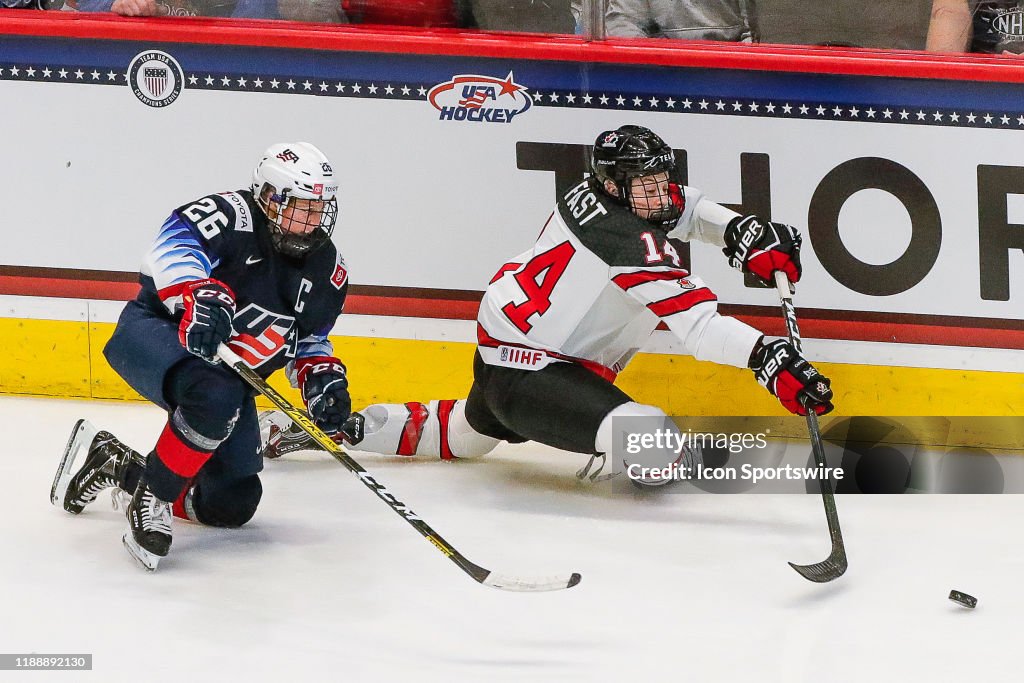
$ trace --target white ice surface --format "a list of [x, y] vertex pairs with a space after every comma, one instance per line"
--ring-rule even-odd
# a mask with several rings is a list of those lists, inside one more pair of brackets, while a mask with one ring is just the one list
[[[139, 450], [148, 450], [164, 421], [159, 409], [136, 404], [2, 397], [0, 401], [0, 526], [0, 653], [93, 653], [93, 672], [0, 673], [0, 681], [45, 680], [197, 683], [201, 681], [782, 681], [1018, 681], [1020, 627], [1024, 612], [1024, 496], [839, 496], [839, 509], [850, 558], [850, 571], [831, 585], [809, 584], [786, 565], [787, 559], [806, 564], [824, 559], [830, 549], [820, 497], [796, 495], [672, 495], [643, 499], [612, 493], [609, 486], [578, 483], [572, 475], [586, 458], [532, 445], [504, 448], [478, 461], [449, 464], [355, 454], [364, 466], [472, 561], [503, 573], [534, 575], [581, 571], [584, 581], [572, 590], [539, 594], [505, 593], [473, 582], [331, 458], [314, 453], [291, 454], [264, 469], [264, 498], [254, 521], [238, 531], [176, 523], [173, 551], [154, 574], [142, 572], [121, 546], [124, 518], [110, 509], [106, 494], [77, 518], [49, 505], [48, 493], [55, 466], [75, 418], [86, 417]], [[945, 598], [952, 587], [979, 597], [977, 610], [963, 609]]]

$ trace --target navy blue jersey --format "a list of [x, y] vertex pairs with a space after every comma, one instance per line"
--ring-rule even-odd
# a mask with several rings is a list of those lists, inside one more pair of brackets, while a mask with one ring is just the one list
[[334, 355], [327, 336], [342, 310], [347, 292], [347, 271], [343, 258], [330, 240], [300, 261], [280, 255], [272, 246], [267, 219], [255, 203], [251, 191], [242, 190], [206, 196], [175, 209], [164, 224], [141, 268], [138, 302], [157, 315], [178, 321], [182, 314], [182, 292], [187, 283], [209, 277], [227, 284], [234, 292], [237, 308], [233, 323], [234, 333], [228, 345], [264, 378], [297, 358]]

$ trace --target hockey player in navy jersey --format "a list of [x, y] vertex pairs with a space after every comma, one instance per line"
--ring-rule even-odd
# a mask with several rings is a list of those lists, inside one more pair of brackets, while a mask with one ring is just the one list
[[[611, 453], [614, 417], [647, 417], [669, 429], [677, 429], [660, 408], [638, 403], [612, 383], [661, 322], [681, 340], [685, 352], [700, 360], [752, 369], [755, 379], [795, 414], [825, 413], [833, 409], [830, 383], [786, 340], [765, 338], [761, 332], [736, 319], [718, 314], [716, 296], [701, 279], [684, 269], [679, 254], [683, 242], [695, 239], [720, 246], [732, 266], [770, 283], [779, 269], [794, 282], [800, 280], [800, 234], [792, 227], [737, 214], [679, 182], [673, 150], [655, 133], [640, 126], [623, 126], [598, 136], [591, 157], [592, 174], [565, 192], [533, 247], [502, 266], [488, 285], [478, 313], [478, 346], [474, 361], [474, 381], [468, 399], [372, 405], [354, 415], [344, 430], [353, 449], [404, 455], [429, 455], [445, 459], [475, 457], [491, 451], [502, 439], [513, 443], [532, 440], [569, 451], [592, 454]], [[280, 412], [261, 415], [268, 457], [313, 445]], [[660, 463], [692, 468], [700, 452], [663, 452]]]
[[272, 145], [256, 166], [249, 189], [212, 194], [174, 209], [142, 262], [139, 297], [128, 303], [104, 352], [111, 366], [139, 393], [168, 412], [166, 424], [146, 457], [136, 453], [112, 436], [80, 420], [75, 426], [54, 480], [50, 502], [78, 515], [103, 489], [112, 487], [126, 509], [129, 527], [122, 540], [128, 551], [146, 568], [152, 571], [171, 546], [173, 516], [213, 526], [239, 527], [251, 519], [262, 497], [259, 429], [253, 391], [217, 357], [218, 344], [226, 343], [263, 378], [284, 367], [318, 427], [335, 434], [349, 416], [351, 408], [345, 366], [335, 356], [327, 336], [343, 308], [347, 290], [347, 268], [331, 237], [338, 215], [338, 180], [327, 158], [314, 145], [299, 142]]

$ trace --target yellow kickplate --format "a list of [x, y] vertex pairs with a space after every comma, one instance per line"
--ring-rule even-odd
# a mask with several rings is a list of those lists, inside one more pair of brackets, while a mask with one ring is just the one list
[[[1024, 374], [822, 363], [817, 366], [832, 379], [837, 409], [833, 416], [1024, 416]], [[113, 331], [113, 324], [0, 318], [0, 337], [5, 353], [0, 356], [0, 393], [136, 400], [140, 398], [111, 370], [101, 352]], [[360, 337], [332, 337], [336, 353], [347, 365], [354, 406], [465, 397], [472, 382], [473, 344]], [[749, 370], [720, 366], [681, 356], [639, 354], [616, 383], [638, 402], [659, 406], [670, 415], [707, 416], [785, 416], [783, 408], [755, 382]], [[281, 373], [276, 373], [270, 384], [298, 406], [302, 400]], [[975, 439], [993, 446], [978, 429], [976, 437], [957, 429], [958, 441]], [[783, 421], [784, 432], [801, 433], [799, 422]], [[260, 407], [270, 407], [261, 398]]]

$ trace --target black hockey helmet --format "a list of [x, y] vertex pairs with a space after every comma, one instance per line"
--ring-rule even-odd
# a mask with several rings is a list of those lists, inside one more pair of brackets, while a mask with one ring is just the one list
[[[674, 151], [662, 138], [646, 127], [634, 125], [624, 125], [615, 130], [602, 132], [597, 138], [593, 147], [591, 162], [591, 170], [602, 191], [616, 201], [636, 210], [630, 197], [633, 178], [667, 173], [669, 180], [669, 200], [664, 208], [645, 218], [650, 222], [671, 228], [683, 212], [683, 198]], [[608, 180], [615, 185], [616, 195], [609, 192], [605, 185]]]

